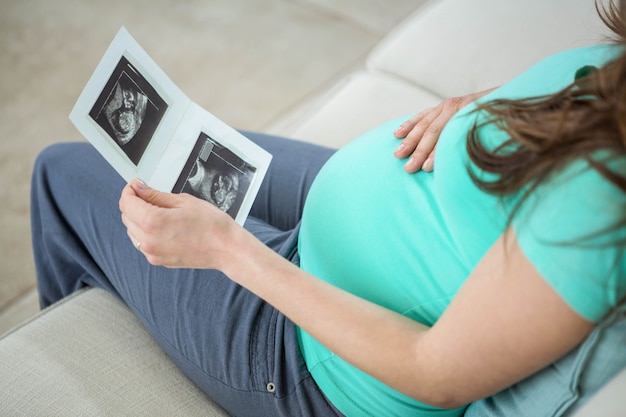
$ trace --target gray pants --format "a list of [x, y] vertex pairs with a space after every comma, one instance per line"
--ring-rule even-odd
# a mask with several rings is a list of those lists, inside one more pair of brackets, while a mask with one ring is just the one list
[[[118, 202], [124, 182], [88, 143], [67, 143], [55, 145], [43, 151], [35, 163], [31, 198], [33, 245], [42, 308], [85, 286], [96, 286], [108, 290], [128, 305], [164, 350], [195, 383], [233, 416], [331, 416], [340, 414], [325, 398], [308, 372], [298, 346], [294, 324], [271, 306], [217, 271], [207, 270], [169, 269], [150, 265], [133, 246], [121, 221]], [[273, 154], [274, 158], [245, 227], [282, 256], [297, 263], [297, 240], [300, 217], [308, 190], [319, 169], [332, 154], [333, 150], [299, 142], [257, 134], [245, 134]]]

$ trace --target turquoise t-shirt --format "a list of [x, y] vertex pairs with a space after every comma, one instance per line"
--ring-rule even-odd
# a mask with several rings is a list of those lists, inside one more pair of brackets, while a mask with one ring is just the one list
[[[477, 189], [467, 172], [466, 136], [477, 117], [470, 105], [456, 115], [444, 129], [439, 140], [434, 173], [405, 174], [403, 163], [392, 156], [398, 143], [392, 132], [405, 118], [391, 121], [365, 134], [336, 153], [321, 170], [310, 191], [303, 214], [299, 244], [301, 267], [324, 281], [427, 325], [435, 323], [485, 253], [504, 231], [513, 205]], [[621, 216], [626, 205], [625, 195], [581, 162], [576, 162], [536, 192], [515, 218], [513, 226], [522, 250], [535, 267], [572, 308], [587, 319], [597, 321], [626, 293], [626, 263], [619, 247], [612, 245], [581, 245], [563, 244], [609, 227]], [[392, 389], [350, 365], [320, 344], [303, 330], [299, 329], [299, 341], [308, 369], [328, 399], [346, 416], [460, 416], [464, 409], [443, 410], [418, 402]], [[529, 97], [555, 92], [571, 84], [579, 68], [588, 65], [600, 66], [616, 56], [616, 46], [597, 46], [567, 51], [548, 58], [482, 99]], [[495, 145], [506, 139], [505, 134], [488, 125], [481, 132], [481, 139]], [[622, 230], [594, 239], [601, 243], [626, 236]], [[625, 161], [615, 161], [615, 166], [625, 172]]]

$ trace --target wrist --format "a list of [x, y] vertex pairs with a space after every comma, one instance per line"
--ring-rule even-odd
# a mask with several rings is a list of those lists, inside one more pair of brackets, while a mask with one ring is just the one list
[[225, 235], [227, 237], [223, 243], [224, 253], [218, 261], [220, 263], [218, 268], [234, 281], [245, 286], [245, 284], [240, 277], [251, 274], [253, 269], [258, 269], [257, 264], [261, 261], [263, 252], [265, 245], [244, 228], [234, 222], [233, 221]]

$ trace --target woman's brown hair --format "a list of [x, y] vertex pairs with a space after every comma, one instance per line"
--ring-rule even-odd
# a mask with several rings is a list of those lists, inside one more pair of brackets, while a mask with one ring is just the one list
[[[486, 192], [505, 197], [523, 191], [522, 198], [514, 209], [513, 214], [536, 187], [573, 160], [582, 159], [609, 181], [626, 194], [626, 173], [615, 171], [609, 168], [607, 159], [593, 158], [602, 150], [608, 150], [613, 157], [626, 158], [626, 53], [622, 52], [620, 56], [601, 68], [585, 68], [576, 81], [563, 90], [553, 95], [517, 100], [498, 99], [478, 105], [476, 111], [484, 111], [487, 116], [486, 121], [473, 127], [468, 134], [467, 147], [470, 159], [477, 169], [468, 168], [475, 184]], [[615, 35], [614, 43], [626, 48], [626, 0], [613, 0], [603, 8], [595, 4], [600, 17]], [[480, 139], [480, 127], [491, 122], [506, 133], [509, 139], [495, 149], [488, 149]], [[478, 171], [495, 174], [495, 180], [486, 180], [479, 178]], [[626, 225], [626, 214], [619, 226]]]

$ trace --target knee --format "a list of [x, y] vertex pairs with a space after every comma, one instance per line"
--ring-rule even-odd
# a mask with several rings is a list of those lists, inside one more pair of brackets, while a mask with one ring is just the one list
[[49, 167], [61, 164], [65, 164], [69, 161], [82, 155], [89, 152], [90, 144], [79, 142], [72, 143], [57, 143], [50, 145], [42, 150], [36, 158], [34, 166], [36, 171], [45, 170]]
[[57, 176], [61, 175], [68, 170], [75, 171], [85, 165], [89, 166], [90, 163], [84, 161], [93, 160], [92, 154], [97, 154], [92, 145], [86, 142], [69, 142], [67, 143], [57, 143], [49, 146], [42, 150], [36, 158], [34, 162], [32, 180], [35, 182], [49, 177], [50, 174]]

